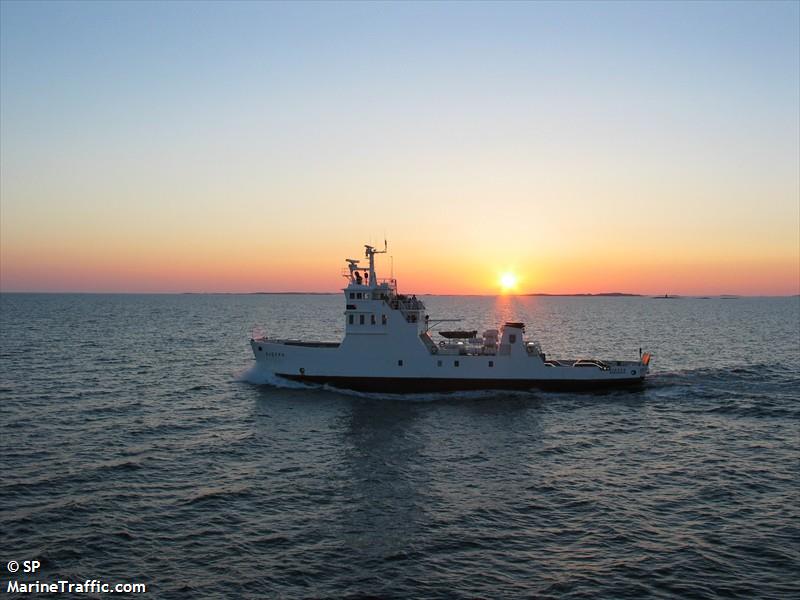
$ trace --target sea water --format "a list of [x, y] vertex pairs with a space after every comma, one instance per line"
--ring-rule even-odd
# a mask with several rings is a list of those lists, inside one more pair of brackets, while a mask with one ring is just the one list
[[[343, 300], [340, 295], [4, 295], [0, 295], [0, 543], [3, 592], [9, 580], [145, 582], [149, 597], [411, 598], [596, 597], [786, 598], [800, 594], [800, 298], [690, 298], [422, 297], [432, 317], [463, 318], [462, 328], [483, 331], [507, 320], [522, 321], [550, 358], [637, 359], [640, 347], [655, 354], [645, 389], [596, 394], [482, 392], [401, 396], [350, 393], [277, 381], [256, 370], [248, 342], [254, 324], [277, 336], [337, 341], [343, 333]], [[8, 560], [41, 560], [38, 573], [7, 573]]]

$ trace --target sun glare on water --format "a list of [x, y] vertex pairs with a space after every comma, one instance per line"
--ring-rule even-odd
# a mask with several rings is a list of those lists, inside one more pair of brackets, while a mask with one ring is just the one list
[[516, 288], [518, 281], [517, 277], [514, 273], [508, 272], [504, 272], [500, 278], [500, 282], [501, 288], [503, 292], [508, 292], [512, 291]]

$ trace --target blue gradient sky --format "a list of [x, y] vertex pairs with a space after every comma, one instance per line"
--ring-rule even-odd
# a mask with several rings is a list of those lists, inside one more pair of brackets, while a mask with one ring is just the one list
[[[498, 269], [516, 269], [527, 291], [629, 291], [797, 293], [800, 282], [800, 4], [796, 2], [616, 3], [140, 3], [1, 3], [0, 112], [3, 289], [164, 290], [330, 289], [338, 285], [323, 257], [343, 255], [387, 231], [411, 278], [426, 278], [422, 262], [455, 274], [431, 292], [487, 291]], [[463, 232], [494, 241], [481, 247], [464, 243]], [[306, 258], [289, 258], [302, 248], [311, 248]], [[432, 248], [447, 248], [432, 263]], [[464, 281], [478, 268], [481, 281]]]

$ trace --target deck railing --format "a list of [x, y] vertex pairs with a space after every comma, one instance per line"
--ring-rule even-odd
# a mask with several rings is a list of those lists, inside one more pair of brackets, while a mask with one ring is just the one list
[[[386, 284], [392, 291], [396, 291], [397, 285], [396, 279], [392, 278], [376, 278], [374, 282], [377, 286], [380, 286]], [[343, 267], [341, 270], [341, 276], [342, 276], [349, 280], [351, 277], [351, 273], [348, 267]], [[369, 280], [362, 276], [362, 283], [365, 285], [369, 285]], [[362, 269], [361, 273], [365, 273]]]

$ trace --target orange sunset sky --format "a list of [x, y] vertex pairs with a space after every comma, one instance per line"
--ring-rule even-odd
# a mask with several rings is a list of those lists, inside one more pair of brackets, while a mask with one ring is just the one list
[[[4, 3], [0, 6], [0, 287], [1, 291], [172, 292], [335, 291], [344, 284], [339, 274], [345, 258], [363, 258], [363, 243], [381, 246], [386, 235], [401, 292], [496, 294], [503, 272], [517, 276], [516, 292], [783, 295], [800, 291], [800, 3], [534, 3], [530, 4]], [[389, 276], [389, 259], [379, 259], [380, 276]]]

